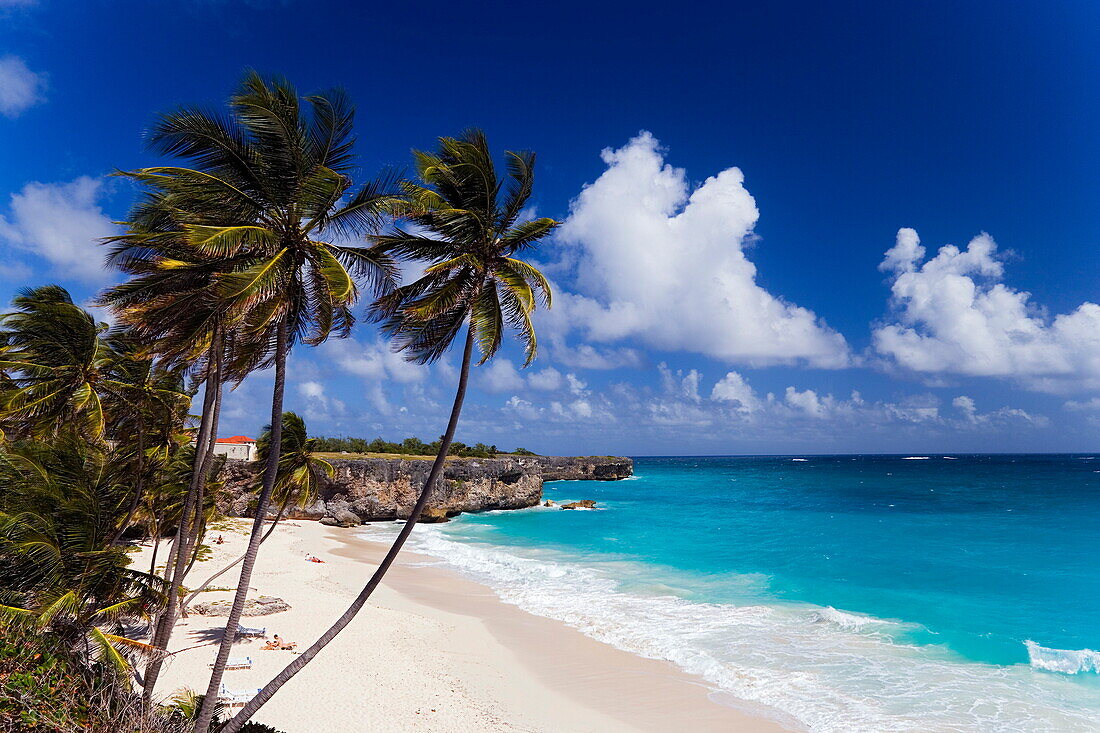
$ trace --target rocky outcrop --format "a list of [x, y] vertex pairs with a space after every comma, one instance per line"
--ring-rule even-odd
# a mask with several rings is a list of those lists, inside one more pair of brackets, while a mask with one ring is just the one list
[[633, 460], [622, 457], [560, 457], [540, 456], [534, 458], [540, 465], [544, 481], [565, 480], [619, 480], [633, 476]]
[[[291, 606], [280, 598], [269, 596], [258, 596], [260, 597], [246, 600], [242, 616], [263, 616], [290, 610]], [[232, 605], [232, 600], [222, 600], [196, 604], [193, 608], [194, 612], [201, 615], [214, 616], [229, 616]]]
[[560, 508], [564, 510], [591, 509], [596, 508], [596, 502], [593, 500], [587, 499], [564, 504]]
[[[625, 458], [573, 458], [501, 456], [488, 459], [450, 459], [445, 465], [443, 475], [421, 521], [441, 522], [462, 512], [527, 508], [540, 503], [543, 480], [612, 480], [632, 475], [632, 460]], [[419, 490], [430, 471], [431, 461], [422, 459], [351, 458], [331, 460], [336, 470], [334, 477], [323, 481], [318, 499], [312, 506], [291, 511], [290, 518], [318, 519], [333, 526], [353, 526], [362, 522], [404, 519], [409, 516]], [[228, 460], [221, 473], [225, 488], [219, 500], [219, 510], [228, 515], [250, 516], [255, 510], [254, 473], [247, 462]]]

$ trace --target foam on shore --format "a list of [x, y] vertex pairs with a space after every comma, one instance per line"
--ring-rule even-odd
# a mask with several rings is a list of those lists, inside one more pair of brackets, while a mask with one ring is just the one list
[[[670, 661], [731, 695], [780, 710], [811, 730], [826, 733], [857, 730], [893, 731], [952, 730], [1031, 733], [1096, 730], [1090, 711], [1071, 702], [1069, 695], [1060, 694], [1061, 676], [1036, 674], [1029, 665], [997, 666], [966, 662], [941, 649], [917, 646], [906, 641], [911, 625], [823, 607], [775, 604], [736, 605], [687, 601], [656, 588], [651, 595], [633, 586], [625, 593], [620, 577], [632, 575], [620, 562], [617, 573], [543, 549], [497, 546], [458, 537], [459, 527], [420, 526], [410, 540], [410, 549], [432, 556], [493, 588], [503, 600], [535, 614], [559, 620], [598, 640], [644, 657]], [[363, 537], [382, 541], [396, 533], [393, 524], [364, 527]]]

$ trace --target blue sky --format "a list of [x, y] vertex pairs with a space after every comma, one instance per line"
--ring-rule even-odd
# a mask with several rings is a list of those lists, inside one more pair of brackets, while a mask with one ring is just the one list
[[[222, 103], [246, 67], [287, 75], [303, 93], [339, 85], [358, 103], [359, 150], [364, 173], [408, 163], [409, 150], [476, 124], [497, 148], [530, 148], [539, 154], [534, 210], [567, 222], [537, 256], [556, 285], [557, 306], [537, 319], [543, 347], [538, 362], [523, 372], [514, 348], [477, 373], [458, 437], [545, 452], [635, 454], [1094, 450], [1100, 433], [1100, 320], [1097, 234], [1100, 230], [1100, 45], [1094, 43], [1100, 8], [1092, 3], [733, 3], [672, 14], [627, 3], [497, 4], [273, 2], [77, 2], [0, 0], [0, 298], [26, 285], [60, 281], [83, 300], [111, 281], [95, 242], [126, 214], [134, 190], [108, 173], [157, 162], [142, 148], [142, 134], [156, 113], [182, 103]], [[351, 340], [295, 352], [287, 406], [306, 415], [313, 433], [395, 438], [440, 434], [454, 384], [454, 365], [406, 366], [365, 326]], [[227, 399], [223, 433], [257, 432], [270, 382], [259, 374]]]

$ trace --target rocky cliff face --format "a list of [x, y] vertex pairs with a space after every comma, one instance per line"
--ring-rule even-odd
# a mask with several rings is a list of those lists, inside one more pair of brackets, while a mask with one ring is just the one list
[[[633, 465], [629, 458], [498, 457], [490, 459], [452, 459], [445, 464], [443, 477], [428, 505], [424, 521], [441, 521], [465, 511], [526, 508], [540, 503], [543, 480], [615, 480], [632, 475]], [[303, 510], [294, 510], [290, 517], [316, 519], [331, 524], [352, 525], [367, 521], [403, 519], [408, 517], [431, 466], [431, 460], [371, 458], [332, 459], [337, 474], [324, 482], [317, 502]], [[255, 508], [254, 475], [251, 465], [244, 461], [226, 461], [221, 476], [226, 486], [219, 501], [219, 509], [228, 515], [249, 516]]]
[[633, 476], [633, 462], [630, 458], [618, 457], [560, 457], [540, 456], [532, 459], [538, 462], [542, 472], [543, 481], [566, 480], [619, 480]]

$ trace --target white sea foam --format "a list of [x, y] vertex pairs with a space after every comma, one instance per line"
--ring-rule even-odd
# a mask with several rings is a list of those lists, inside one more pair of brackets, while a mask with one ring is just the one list
[[[952, 731], [1011, 733], [1053, 733], [1096, 731], [1095, 710], [1073, 700], [1078, 690], [1065, 676], [1037, 674], [1025, 664], [1003, 667], [964, 662], [937, 648], [922, 648], [904, 643], [905, 625], [824, 607], [807, 612], [806, 606], [742, 605], [691, 602], [669, 594], [668, 586], [645, 593], [624, 591], [617, 577], [644, 576], [635, 565], [616, 563], [611, 571], [534, 548], [504, 548], [454, 536], [462, 530], [460, 521], [454, 525], [418, 527], [410, 539], [410, 548], [433, 556], [493, 588], [501, 599], [534, 614], [557, 619], [600, 641], [645, 657], [670, 661], [740, 699], [774, 708], [814, 733]], [[363, 527], [367, 539], [389, 540], [397, 528], [382, 524]]]
[[911, 456], [907, 457], [903, 457], [902, 460], [928, 460], [931, 458], [928, 456]]
[[805, 458], [791, 458], [793, 459], [789, 459], [793, 462], [806, 462], [809, 460]]
[[840, 611], [830, 606], [810, 613], [811, 620], [817, 623], [830, 623], [845, 629], [860, 629], [875, 624], [882, 624], [887, 622], [873, 617]]
[[1036, 669], [1067, 674], [1092, 673], [1100, 673], [1100, 652], [1089, 649], [1073, 650], [1056, 649], [1044, 647], [1028, 639], [1025, 643], [1027, 649], [1031, 666]]
[[945, 460], [958, 460], [958, 458], [954, 456], [943, 456], [942, 458]]

